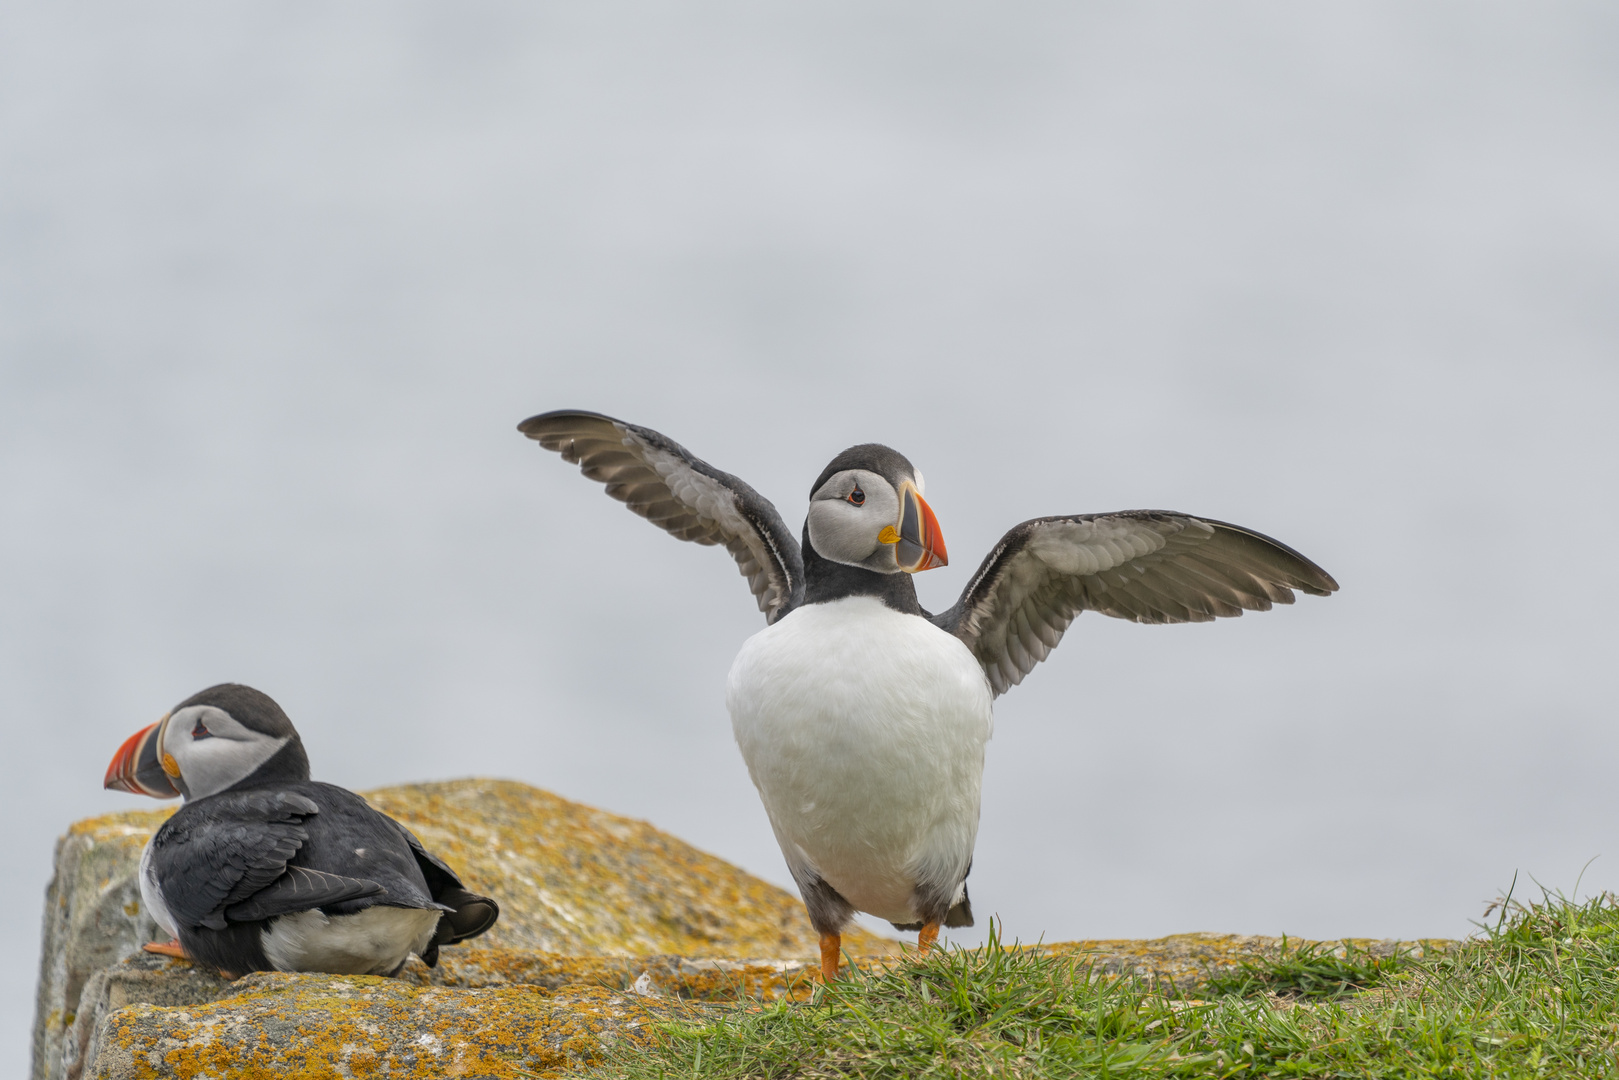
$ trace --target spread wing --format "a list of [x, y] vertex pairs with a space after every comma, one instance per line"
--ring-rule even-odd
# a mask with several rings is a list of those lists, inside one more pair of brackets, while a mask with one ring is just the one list
[[564, 410], [534, 416], [518, 426], [522, 433], [580, 466], [585, 476], [605, 483], [608, 494], [679, 539], [707, 545], [723, 545], [735, 559], [770, 624], [800, 603], [803, 593], [802, 557], [797, 543], [772, 504], [739, 478], [715, 469], [658, 432], [595, 413]]
[[1201, 622], [1294, 601], [1293, 589], [1324, 596], [1339, 588], [1330, 575], [1305, 557], [1275, 540], [1239, 526], [1169, 511], [1127, 511], [1118, 513], [1051, 517], [1026, 521], [1008, 532], [985, 560], [956, 605], [932, 620], [964, 641], [983, 666], [997, 696], [1021, 681], [1058, 643], [1072, 620], [1084, 609], [1144, 623]]
[[184, 926], [224, 929], [228, 920], [249, 921], [377, 894], [383, 890], [377, 883], [287, 865], [309, 838], [302, 821], [319, 812], [315, 802], [296, 793], [272, 791], [226, 792], [184, 806], [155, 836], [152, 843], [152, 864], [170, 912]]

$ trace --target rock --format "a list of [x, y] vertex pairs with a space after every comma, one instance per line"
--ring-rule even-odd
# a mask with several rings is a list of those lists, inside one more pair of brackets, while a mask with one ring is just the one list
[[[477, 942], [480, 959], [464, 945], [444, 950], [437, 981], [415, 960], [402, 980], [418, 989], [489, 989], [516, 984], [559, 987], [572, 984], [570, 970], [626, 988], [645, 970], [655, 986], [685, 986], [684, 996], [702, 998], [697, 973], [707, 972], [715, 987], [734, 977], [757, 986], [786, 984], [770, 965], [815, 958], [819, 946], [798, 898], [638, 821], [599, 811], [512, 781], [466, 780], [389, 788], [365, 793], [372, 804], [403, 822], [461, 873], [469, 888], [495, 897], [502, 906], [500, 923]], [[96, 1031], [123, 1008], [182, 1008], [210, 990], [184, 965], [128, 964], [95, 983], [94, 994], [80, 1003], [97, 974], [161, 935], [142, 908], [135, 876], [143, 844], [172, 810], [106, 815], [75, 824], [58, 843], [56, 873], [47, 894], [42, 961], [33, 1043], [35, 1080], [60, 1080], [69, 1066], [90, 1068]], [[853, 955], [891, 954], [896, 944], [857, 930], [844, 939]], [[737, 957], [772, 958], [728, 969], [681, 966]], [[592, 963], [591, 958], [664, 957], [635, 967]]]
[[186, 1006], [206, 1004], [234, 992], [230, 981], [195, 968], [191, 964], [137, 951], [113, 966], [98, 971], [86, 982], [79, 998], [79, 1008], [61, 1049], [62, 1076], [69, 1080], [76, 1080], [83, 1075], [86, 1064], [94, 1060], [98, 1052], [97, 1037], [105, 1028], [105, 1022], [110, 1015], [132, 1004], [167, 1006]]
[[[798, 898], [643, 822], [586, 807], [516, 782], [474, 780], [401, 786], [365, 793], [370, 803], [405, 824], [461, 874], [471, 890], [494, 896], [501, 904], [501, 920], [477, 945], [537, 950], [570, 955], [647, 955], [665, 953], [693, 957], [818, 957], [818, 940]], [[895, 943], [857, 930], [845, 942], [855, 955], [892, 951]]]
[[172, 810], [109, 815], [78, 822], [57, 842], [55, 872], [46, 894], [41, 963], [33, 1038], [33, 1078], [60, 1077], [64, 1037], [74, 1025], [81, 993], [96, 972], [113, 964], [145, 942], [162, 936], [142, 908], [135, 872], [141, 850], [154, 830]]
[[518, 950], [473, 950], [444, 955], [436, 969], [429, 969], [415, 958], [399, 976], [399, 981], [424, 986], [476, 988], [517, 983], [555, 990], [567, 987], [592, 986], [676, 999], [710, 1002], [734, 1002], [740, 1000], [774, 1000], [783, 996], [806, 997], [819, 964], [813, 960], [692, 958], [668, 955], [644, 957], [577, 957]]
[[643, 1041], [653, 1037], [652, 1024], [692, 1015], [693, 1006], [604, 988], [574, 988], [554, 992], [523, 985], [465, 989], [421, 987], [377, 977], [258, 973], [239, 980], [231, 997], [189, 1008], [136, 1003], [113, 1012], [97, 1029], [86, 1076], [104, 1080], [209, 1077], [213, 1080], [269, 1076], [512, 1077], [547, 1075], [593, 1063], [603, 1047], [617, 1040]]

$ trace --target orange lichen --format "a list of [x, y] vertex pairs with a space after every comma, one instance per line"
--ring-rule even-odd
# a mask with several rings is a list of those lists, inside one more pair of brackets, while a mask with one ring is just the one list
[[156, 810], [144, 811], [129, 811], [107, 814], [80, 820], [69, 826], [68, 836], [82, 836], [100, 842], [137, 837], [142, 845], [159, 826], [177, 810], [178, 806], [167, 806]]
[[101, 1049], [107, 1064], [135, 1077], [193, 1078], [206, 1076], [218, 1080], [273, 1075], [291, 1080], [312, 1080], [339, 1075], [378, 1075], [401, 1078], [451, 1076], [521, 1077], [554, 1075], [593, 1062], [608, 1041], [648, 1042], [655, 1036], [657, 1022], [689, 1016], [692, 1007], [594, 987], [554, 993], [530, 985], [474, 989], [421, 988], [371, 977], [299, 976], [275, 973], [243, 979], [244, 992], [210, 1005], [168, 1009], [137, 1004], [112, 1015]]

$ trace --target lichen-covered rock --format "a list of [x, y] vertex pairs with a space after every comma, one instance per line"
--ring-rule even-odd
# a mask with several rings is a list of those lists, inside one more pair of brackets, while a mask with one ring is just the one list
[[[475, 780], [402, 786], [364, 793], [371, 804], [410, 827], [429, 848], [454, 866], [473, 891], [489, 894], [501, 902], [501, 920], [477, 944], [576, 955], [647, 955], [663, 953], [694, 957], [817, 957], [819, 943], [798, 898], [643, 822], [596, 810], [515, 782]], [[846, 938], [846, 946], [856, 955], [892, 951], [894, 943], [857, 930]]]
[[555, 992], [528, 985], [463, 989], [416, 986], [377, 977], [261, 973], [240, 980], [232, 997], [196, 1007], [132, 1005], [113, 1013], [99, 1029], [89, 1077], [105, 1080], [208, 1077], [212, 1080], [276, 1077], [300, 1080], [338, 1076], [514, 1078], [552, 1075], [593, 1062], [604, 1046], [621, 1039], [636, 1041], [653, 1037], [653, 1023], [691, 1015], [694, 1006], [648, 996], [596, 988], [575, 988]]
[[82, 990], [92, 977], [144, 943], [162, 936], [142, 907], [135, 875], [140, 853], [150, 835], [172, 810], [109, 815], [76, 822], [57, 843], [54, 875], [47, 891], [43, 923], [43, 942], [33, 1038], [33, 1077], [37, 1080], [54, 1080], [61, 1075], [64, 1038], [74, 1024]]
[[413, 959], [398, 979], [415, 985], [472, 988], [520, 983], [555, 990], [567, 987], [595, 987], [686, 1000], [723, 1003], [745, 1000], [807, 999], [819, 969], [817, 962], [807, 960], [694, 958], [666, 955], [643, 957], [568, 956], [519, 950], [489, 949], [447, 953], [434, 970]]
[[[812, 958], [818, 946], [798, 898], [641, 822], [593, 809], [515, 782], [464, 780], [381, 789], [364, 794], [375, 806], [403, 822], [461, 873], [470, 889], [496, 897], [502, 908], [500, 923], [476, 945], [544, 951], [577, 957], [670, 955], [688, 958]], [[35, 1080], [62, 1080], [67, 1064], [82, 1062], [95, 1025], [74, 1030], [82, 994], [93, 975], [161, 936], [142, 907], [136, 877], [140, 849], [172, 809], [108, 815], [76, 823], [58, 843], [56, 874], [48, 891], [33, 1050]], [[854, 955], [892, 953], [895, 943], [855, 930], [844, 941]], [[106, 1002], [135, 992], [127, 980], [108, 987], [93, 1007], [106, 1015]], [[448, 972], [463, 946], [443, 951]], [[139, 991], [138, 1000], [159, 1004], [153, 989]], [[165, 969], [151, 969], [151, 978], [162, 983]]]
[[86, 982], [80, 995], [77, 1013], [62, 1047], [62, 1074], [66, 1080], [78, 1080], [97, 1053], [97, 1037], [104, 1031], [107, 1017], [132, 1004], [184, 1006], [205, 1004], [235, 992], [230, 981], [197, 968], [189, 963], [137, 951], [111, 967], [98, 971]]

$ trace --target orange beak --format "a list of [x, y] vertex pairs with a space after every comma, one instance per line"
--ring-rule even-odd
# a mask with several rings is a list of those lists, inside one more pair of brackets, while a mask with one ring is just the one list
[[930, 569], [947, 565], [947, 552], [937, 520], [932, 510], [911, 482], [906, 481], [901, 484], [900, 495], [901, 511], [895, 555], [899, 568], [907, 573], [917, 573]]
[[165, 719], [145, 727], [124, 742], [108, 767], [104, 783], [106, 789], [147, 795], [161, 799], [179, 797], [181, 793], [164, 770], [160, 758], [159, 750], [160, 736]]

